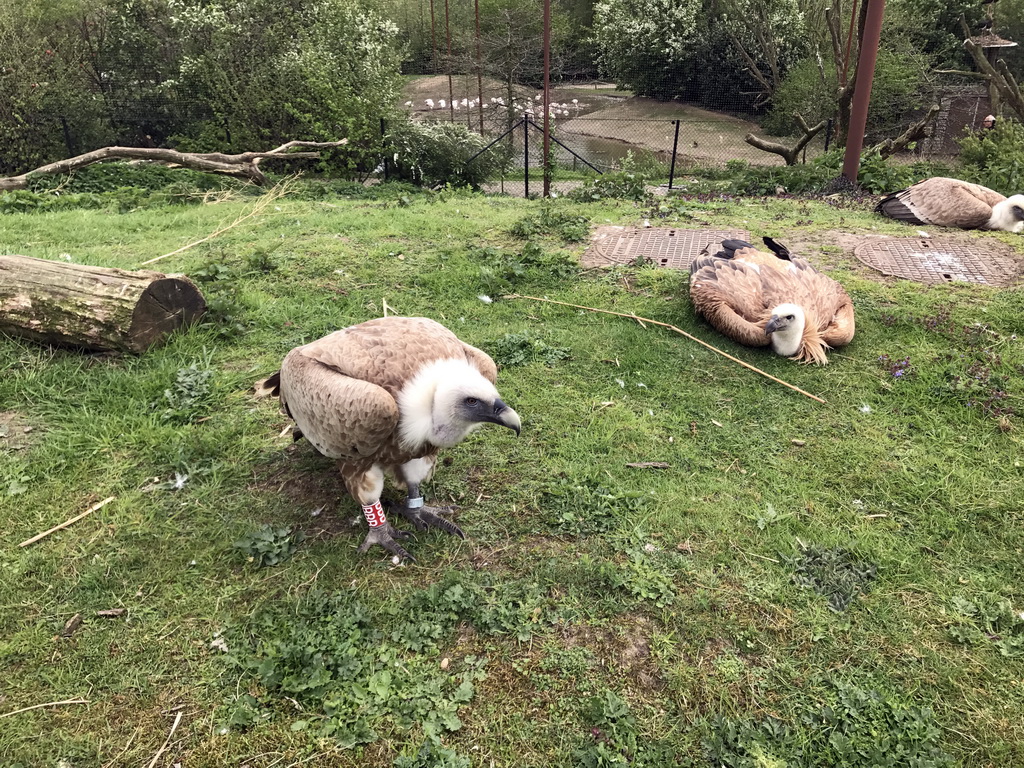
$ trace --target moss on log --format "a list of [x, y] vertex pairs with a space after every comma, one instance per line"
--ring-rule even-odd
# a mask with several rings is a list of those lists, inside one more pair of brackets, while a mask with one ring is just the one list
[[199, 289], [183, 275], [169, 275], [152, 271], [130, 271], [64, 263], [16, 255], [0, 255], [0, 332], [47, 344], [76, 347], [90, 350], [141, 353], [174, 331], [192, 324], [205, 312], [206, 303]]

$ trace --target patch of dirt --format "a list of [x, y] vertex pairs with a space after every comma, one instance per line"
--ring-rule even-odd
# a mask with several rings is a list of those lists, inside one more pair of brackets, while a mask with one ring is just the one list
[[666, 685], [651, 651], [649, 639], [653, 631], [651, 620], [644, 616], [625, 614], [617, 628], [582, 625], [566, 625], [561, 628], [560, 636], [566, 647], [577, 646], [588, 648], [606, 666], [613, 672], [624, 673], [625, 678], [635, 680], [643, 690], [662, 690]]
[[40, 435], [40, 427], [31, 422], [20, 413], [12, 411], [0, 412], [0, 450], [19, 451], [27, 449], [37, 441]]
[[294, 524], [310, 539], [332, 539], [339, 535], [346, 535], [359, 527], [351, 525], [354, 519], [358, 521], [358, 509], [347, 493], [340, 475], [332, 461], [321, 456], [304, 440], [286, 447], [284, 458], [267, 464], [257, 465], [253, 470], [253, 490], [283, 496], [286, 501], [281, 521]]

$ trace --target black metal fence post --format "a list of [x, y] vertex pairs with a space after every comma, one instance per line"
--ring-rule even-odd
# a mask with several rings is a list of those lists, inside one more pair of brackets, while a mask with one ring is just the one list
[[833, 126], [834, 122], [832, 118], [828, 119], [827, 124], [825, 131], [824, 152], [828, 152], [831, 140], [833, 130]]
[[525, 113], [523, 122], [524, 128], [524, 197], [529, 199], [529, 117]]
[[673, 121], [675, 125], [671, 162], [670, 163], [670, 173], [668, 187], [671, 191], [673, 187], [674, 175], [680, 126], [681, 121], [677, 119]]

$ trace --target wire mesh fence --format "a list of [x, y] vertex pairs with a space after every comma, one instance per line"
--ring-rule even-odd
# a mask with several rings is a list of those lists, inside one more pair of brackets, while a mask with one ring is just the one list
[[[769, 95], [716, 24], [712, 7], [703, 8], [696, 20], [707, 28], [708, 40], [694, 40], [678, 61], [659, 50], [638, 48], [619, 83], [599, 80], [604, 55], [586, 31], [596, 24], [593, 7], [565, 9], [549, 52], [552, 88], [546, 104], [541, 89], [545, 71], [538, 4], [525, 2], [501, 8], [468, 0], [387, 0], [384, 5], [398, 30], [404, 78], [400, 96], [392, 103], [392, 91], [372, 105], [375, 112], [361, 123], [364, 155], [348, 166], [358, 175], [382, 173], [397, 150], [374, 127], [396, 107], [412, 121], [452, 122], [482, 136], [502, 158], [488, 184], [507, 190], [519, 172], [524, 189], [544, 164], [540, 127], [547, 123], [554, 146], [549, 159], [566, 180], [632, 166], [663, 182], [696, 168], [720, 168], [735, 161], [761, 166], [780, 166], [782, 157], [751, 145], [748, 136], [760, 136], [790, 147], [797, 141], [792, 113], [799, 113], [811, 125], [835, 115], [834, 73], [820, 56], [791, 61], [781, 76], [804, 84], [788, 96], [779, 88]], [[265, 149], [285, 139], [339, 138], [299, 134], [355, 124], [353, 119], [322, 120], [321, 92], [304, 113], [286, 89], [264, 97], [256, 91], [235, 93], [251, 64], [244, 49], [228, 48], [208, 79], [221, 90], [189, 92], [178, 57], [185, 39], [175, 39], [154, 5], [148, 33], [164, 42], [156, 69], [144, 67], [152, 51], [120, 55], [112, 44], [103, 61], [63, 72], [63, 90], [35, 100], [30, 121], [23, 104], [0, 91], [0, 172], [10, 172], [114, 143], [136, 146], [216, 146], [217, 151]], [[958, 152], [957, 138], [978, 127], [991, 108], [985, 86], [905, 79], [906, 61], [893, 54], [883, 60], [872, 98], [868, 143], [896, 135], [935, 101], [942, 107], [929, 137], [908, 150], [911, 158], [950, 158]], [[21, 83], [34, 98], [35, 86], [57, 81], [57, 59], [47, 47], [33, 78], [15, 78], [17, 61], [0, 46], [0, 78]], [[301, 58], [290, 38], [265, 42], [282, 66], [262, 74], [266, 88], [284, 81], [285, 68]], [[824, 128], [802, 150], [799, 161], [811, 161], [828, 149], [835, 132]], [[659, 99], [633, 94], [660, 93]]]

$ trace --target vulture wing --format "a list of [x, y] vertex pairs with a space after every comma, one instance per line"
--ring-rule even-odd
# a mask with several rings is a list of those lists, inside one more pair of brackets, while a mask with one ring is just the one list
[[402, 388], [425, 364], [444, 359], [466, 359], [475, 364], [486, 378], [489, 369], [482, 362], [490, 362], [493, 380], [497, 376], [493, 363], [483, 352], [465, 344], [446, 328], [433, 320], [415, 317], [386, 317], [365, 322], [330, 334], [301, 348], [306, 354], [319, 360], [348, 376], [371, 382], [383, 388], [396, 398]]
[[[852, 340], [855, 330], [855, 321], [852, 301], [842, 285], [828, 276], [817, 271], [807, 262], [798, 258], [792, 258], [793, 267], [792, 274], [800, 276], [793, 280], [792, 290], [799, 298], [795, 303], [801, 304], [805, 309], [809, 326], [813, 324], [818, 335], [829, 347], [844, 346]], [[805, 340], [811, 329], [805, 330]]]
[[768, 346], [770, 339], [764, 332], [764, 325], [767, 319], [767, 311], [759, 268], [735, 259], [721, 259], [708, 256], [696, 259], [691, 266], [690, 295], [696, 311], [720, 332], [739, 343], [750, 346]]
[[282, 405], [301, 431], [317, 450], [330, 458], [349, 461], [373, 455], [396, 429], [399, 419], [399, 410], [395, 399], [381, 386], [346, 375], [329, 361], [317, 358], [316, 350], [307, 346], [294, 349], [286, 356], [281, 369], [280, 397]]

